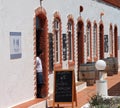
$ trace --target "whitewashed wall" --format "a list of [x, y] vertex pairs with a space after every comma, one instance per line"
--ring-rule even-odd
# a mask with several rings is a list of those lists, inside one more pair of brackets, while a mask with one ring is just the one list
[[[34, 98], [34, 85], [33, 78], [34, 80], [33, 71], [33, 26], [33, 22], [34, 12], [35, 4], [34, 0], [9, 0], [0, 0], [0, 50], [1, 48], [0, 55], [0, 108], [7, 108], [23, 102]], [[21, 43], [22, 53], [22, 57], [18, 59], [10, 59], [10, 32], [21, 32]]]

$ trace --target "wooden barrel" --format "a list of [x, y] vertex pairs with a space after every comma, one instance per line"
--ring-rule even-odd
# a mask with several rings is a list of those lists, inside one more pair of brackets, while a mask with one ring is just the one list
[[115, 57], [113, 60], [114, 62], [114, 74], [118, 74], [118, 58]]
[[107, 72], [107, 76], [112, 76], [114, 74], [114, 70], [113, 66], [114, 68], [113, 60], [108, 58], [104, 58], [106, 59], [102, 59], [106, 62], [106, 67], [105, 71]]
[[112, 63], [111, 62], [112, 66], [112, 68], [111, 66], [113, 73], [113, 74], [117, 74], [118, 72], [118, 58], [114, 57], [108, 57], [107, 59], [111, 61]]
[[105, 71], [106, 71], [108, 76], [111, 76], [118, 73], [118, 59], [114, 57], [107, 57], [109, 58], [105, 58], [104, 60], [106, 63], [106, 67]]
[[96, 74], [95, 63], [94, 62], [90, 62], [92, 63], [80, 64], [80, 66], [79, 79], [88, 83], [86, 84], [89, 86], [94, 84], [96, 79]]

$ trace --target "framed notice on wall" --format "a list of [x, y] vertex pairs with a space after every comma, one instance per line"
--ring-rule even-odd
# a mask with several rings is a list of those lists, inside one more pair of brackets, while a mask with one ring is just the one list
[[21, 32], [10, 32], [10, 59], [14, 59], [21, 58], [22, 55], [21, 50]]
[[67, 104], [66, 103], [72, 104], [72, 108], [74, 108], [74, 102], [76, 102], [76, 106], [77, 106], [76, 91], [75, 83], [74, 72], [73, 70], [58, 70], [54, 71], [54, 95], [53, 108], [55, 108], [55, 104], [57, 104], [59, 108], [59, 104], [65, 104], [63, 103]]

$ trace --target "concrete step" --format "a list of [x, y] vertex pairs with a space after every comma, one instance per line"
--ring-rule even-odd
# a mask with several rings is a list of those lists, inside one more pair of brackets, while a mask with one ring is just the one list
[[33, 105], [27, 108], [47, 108], [47, 101], [45, 100], [43, 101], [42, 101]]
[[76, 92], [80, 92], [81, 91], [87, 87], [87, 83], [85, 82], [76, 82]]
[[35, 99], [22, 103], [11, 108], [46, 108], [46, 101], [47, 103], [46, 98], [35, 98]]

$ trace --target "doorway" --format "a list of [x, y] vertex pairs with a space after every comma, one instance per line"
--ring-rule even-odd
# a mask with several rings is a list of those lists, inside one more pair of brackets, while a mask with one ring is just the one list
[[[49, 64], [49, 48], [48, 50], [49, 46], [48, 35], [47, 36], [48, 32], [47, 26], [48, 24], [46, 23], [48, 23], [45, 10], [44, 9], [40, 7], [41, 8], [36, 9], [35, 24], [35, 31], [34, 29], [35, 35], [35, 47], [34, 45], [35, 49], [36, 54], [35, 52], [36, 55], [37, 53], [37, 51], [41, 49], [43, 53], [42, 57], [41, 57], [43, 72], [43, 77], [44, 83], [43, 87], [41, 91], [42, 96], [45, 97], [48, 95], [48, 80]], [[36, 84], [36, 92], [37, 90], [37, 83]], [[37, 81], [37, 79], [35, 80]]]
[[100, 57], [98, 58], [103, 59], [104, 57], [104, 29], [103, 24], [100, 24], [99, 29], [99, 38], [100, 42], [99, 43], [100, 47], [99, 45], [100, 51]]
[[114, 49], [115, 53], [114, 51], [115, 57], [118, 57], [118, 33], [117, 26], [115, 26], [114, 29], [114, 41], [115, 51]]
[[79, 76], [80, 68], [80, 64], [84, 63], [84, 25], [82, 21], [80, 20], [78, 23], [77, 28], [78, 26], [77, 31], [77, 36], [78, 40], [77, 44], [78, 48], [78, 82], [79, 80]]

